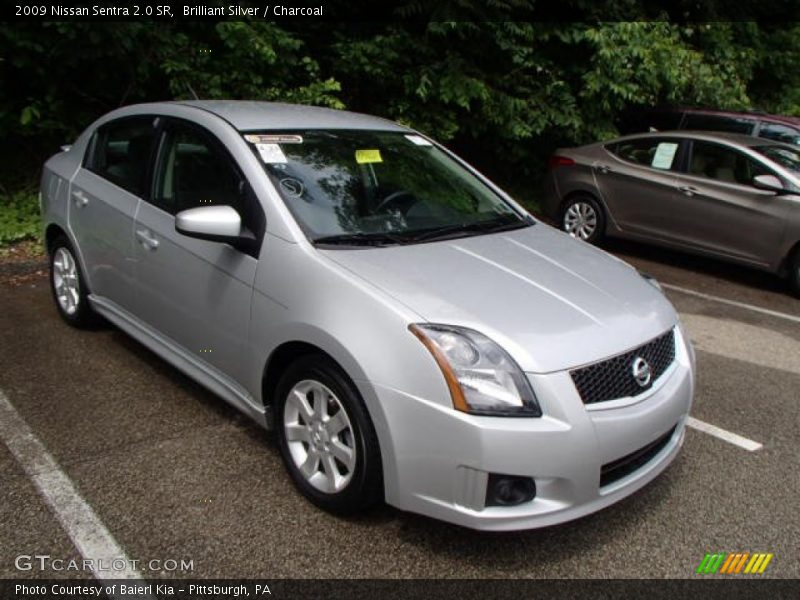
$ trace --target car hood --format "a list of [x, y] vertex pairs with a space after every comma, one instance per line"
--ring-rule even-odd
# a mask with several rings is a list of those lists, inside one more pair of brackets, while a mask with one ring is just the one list
[[333, 249], [321, 251], [332, 260], [417, 313], [424, 321], [469, 327], [487, 335], [505, 348], [525, 371], [543, 373], [561, 370], [596, 361], [635, 347], [663, 333], [675, 325], [677, 319], [674, 309], [664, 296], [627, 264], [603, 251], [576, 240], [540, 222], [533, 226], [519, 230], [422, 244], [361, 249]]

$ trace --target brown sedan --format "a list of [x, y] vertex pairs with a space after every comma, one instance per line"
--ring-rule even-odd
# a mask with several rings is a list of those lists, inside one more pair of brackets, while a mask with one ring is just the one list
[[550, 159], [545, 195], [545, 206], [563, 231], [593, 244], [605, 235], [649, 242], [728, 260], [786, 276], [796, 293], [800, 293], [800, 151], [793, 146], [737, 134], [680, 131], [633, 135], [577, 148], [561, 149]]

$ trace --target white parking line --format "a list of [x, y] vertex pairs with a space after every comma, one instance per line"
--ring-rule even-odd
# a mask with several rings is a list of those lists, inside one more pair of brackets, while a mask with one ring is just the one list
[[[131, 563], [123, 550], [93, 510], [79, 494], [71, 481], [0, 389], [0, 438], [6, 445], [46, 502], [85, 560], [93, 560], [92, 567], [93, 574], [98, 580], [111, 579], [142, 579], [140, 573], [132, 568]], [[124, 560], [126, 567], [120, 570], [113, 569], [114, 565], [121, 566]]]
[[752, 325], [738, 320], [681, 312], [680, 317], [696, 350], [758, 366], [770, 371], [779, 370], [789, 373], [800, 374], [800, 340], [771, 328]]
[[713, 436], [751, 452], [757, 451], [764, 446], [762, 444], [723, 429], [692, 417], [688, 417], [687, 422], [687, 426], [691, 427], [697, 430]]
[[671, 284], [660, 282], [661, 286], [666, 289], [708, 300], [741, 308], [778, 318], [800, 323], [800, 316], [790, 314], [772, 310], [757, 306], [712, 295], [685, 288]]

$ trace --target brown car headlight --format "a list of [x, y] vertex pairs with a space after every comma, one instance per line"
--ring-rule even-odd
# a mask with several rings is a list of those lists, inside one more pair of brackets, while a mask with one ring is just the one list
[[409, 328], [422, 342], [431, 353], [442, 371], [450, 391], [454, 407], [458, 410], [476, 415], [522, 417], [539, 417], [542, 413], [526, 376], [510, 356], [497, 344], [479, 332], [461, 327], [433, 324], [412, 324]]

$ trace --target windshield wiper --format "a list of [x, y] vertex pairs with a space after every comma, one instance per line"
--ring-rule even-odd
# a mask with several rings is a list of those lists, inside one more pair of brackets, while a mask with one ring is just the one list
[[388, 245], [407, 244], [410, 240], [408, 237], [386, 232], [373, 232], [369, 233], [363, 232], [358, 233], [352, 233], [331, 235], [319, 237], [312, 240], [314, 244], [347, 245], [373, 245], [377, 246]]
[[534, 223], [526, 219], [513, 217], [510, 221], [508, 216], [494, 219], [469, 223], [463, 223], [444, 226], [422, 232], [411, 237], [412, 242], [430, 241], [458, 236], [463, 233], [490, 233], [518, 229]]
[[493, 219], [468, 223], [461, 223], [424, 230], [418, 233], [410, 232], [399, 233], [385, 232], [365, 232], [347, 233], [323, 236], [313, 239], [313, 244], [324, 245], [379, 246], [392, 245], [402, 245], [444, 239], [461, 236], [465, 233], [490, 233], [518, 229], [533, 224], [532, 220], [510, 215]]

